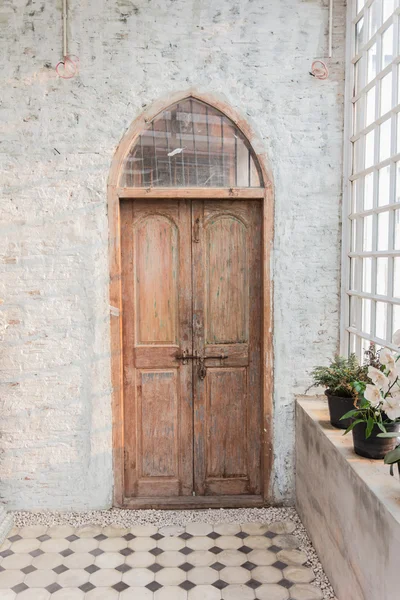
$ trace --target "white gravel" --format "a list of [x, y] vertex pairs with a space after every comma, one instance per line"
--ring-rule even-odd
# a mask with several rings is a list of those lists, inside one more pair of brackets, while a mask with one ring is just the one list
[[285, 520], [291, 520], [296, 526], [294, 533], [300, 541], [300, 547], [306, 554], [308, 558], [307, 566], [311, 567], [315, 574], [314, 585], [322, 590], [324, 600], [335, 600], [335, 595], [306, 531], [297, 513], [294, 508], [268, 507], [270, 508], [236, 509], [217, 509], [166, 511], [156, 510], [126, 510], [114, 508], [109, 510], [78, 512], [14, 512], [13, 515], [16, 527], [38, 524], [49, 526], [60, 524], [68, 524], [74, 527], [80, 527], [87, 524], [105, 526], [113, 524], [127, 528], [137, 524], [151, 524], [161, 527], [168, 525], [186, 525], [193, 522], [205, 522], [210, 524], [259, 522], [270, 523]]

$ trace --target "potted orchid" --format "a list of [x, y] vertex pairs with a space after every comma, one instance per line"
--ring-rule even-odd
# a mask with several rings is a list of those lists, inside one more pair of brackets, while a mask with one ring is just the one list
[[[379, 361], [377, 366], [372, 365], [368, 366], [368, 375], [370, 382], [356, 381], [353, 385], [359, 397], [359, 406], [345, 414], [342, 419], [353, 419], [345, 434], [352, 430], [355, 453], [373, 459], [382, 459], [389, 452], [393, 451], [397, 443], [396, 439], [400, 434], [400, 383], [400, 354], [391, 352], [388, 348], [383, 348], [379, 353]], [[394, 344], [400, 346], [400, 330], [395, 333], [393, 340]]]

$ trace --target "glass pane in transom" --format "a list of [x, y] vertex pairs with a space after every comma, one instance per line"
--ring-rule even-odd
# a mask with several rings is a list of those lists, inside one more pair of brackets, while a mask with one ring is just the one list
[[238, 127], [220, 111], [196, 99], [188, 98], [166, 109], [153, 120], [135, 142], [125, 161], [120, 186], [126, 187], [262, 187], [262, 178], [260, 168], [254, 153], [248, 141]]

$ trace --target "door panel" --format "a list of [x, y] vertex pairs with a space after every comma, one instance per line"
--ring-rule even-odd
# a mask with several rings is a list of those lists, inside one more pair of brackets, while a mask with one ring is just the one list
[[140, 426], [139, 454], [140, 458], [140, 477], [172, 477], [179, 478], [176, 443], [177, 439], [178, 403], [177, 391], [178, 387], [177, 377], [178, 379], [177, 369], [169, 371], [163, 370], [157, 371], [143, 370], [137, 370], [138, 386], [138, 422]]
[[143, 201], [123, 202], [121, 209], [124, 382], [125, 482], [125, 497], [146, 497], [191, 495], [193, 487], [192, 436], [193, 411], [192, 406], [192, 364], [183, 364], [176, 357], [180, 352], [180, 342], [190, 349], [192, 345], [191, 320], [191, 244], [190, 201]]
[[[208, 368], [206, 389], [207, 397], [207, 405], [206, 409], [207, 421], [207, 429], [209, 433], [208, 460], [208, 475], [215, 478], [226, 477], [245, 477], [247, 473], [246, 441], [247, 437], [246, 416], [247, 409], [246, 402], [246, 368]], [[232, 397], [237, 401], [231, 402]]]
[[247, 228], [245, 224], [230, 214], [208, 219], [205, 225], [206, 244], [205, 281], [207, 300], [205, 310], [206, 344], [245, 343], [248, 339], [248, 298], [249, 294], [248, 283]]
[[161, 344], [177, 344], [178, 296], [178, 232], [176, 224], [172, 221], [158, 214], [148, 214], [134, 228], [135, 280], [141, 284], [135, 286], [136, 345]]
[[261, 237], [261, 207], [257, 201], [194, 201], [192, 208], [193, 227], [197, 234], [193, 246], [193, 314], [194, 348], [198, 355], [206, 356], [204, 380], [194, 368], [194, 481], [196, 495], [260, 494], [261, 387], [260, 368], [261, 338], [261, 266], [260, 259]]

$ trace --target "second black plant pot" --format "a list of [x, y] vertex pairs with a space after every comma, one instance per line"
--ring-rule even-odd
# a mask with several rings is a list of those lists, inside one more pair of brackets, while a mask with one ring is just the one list
[[[383, 459], [385, 455], [396, 447], [398, 443], [398, 438], [381, 438], [376, 436], [382, 432], [377, 425], [374, 426], [371, 435], [368, 439], [365, 438], [366, 424], [364, 422], [356, 424], [352, 431], [354, 448], [355, 453], [361, 456], [371, 459]], [[400, 423], [385, 424], [386, 432], [394, 432], [399, 431], [399, 438], [400, 436]]]
[[354, 398], [344, 397], [340, 397], [332, 395], [326, 392], [328, 402], [330, 417], [330, 421], [333, 426], [340, 429], [347, 429], [351, 423], [351, 419], [340, 420], [343, 415], [355, 408], [354, 403]]

